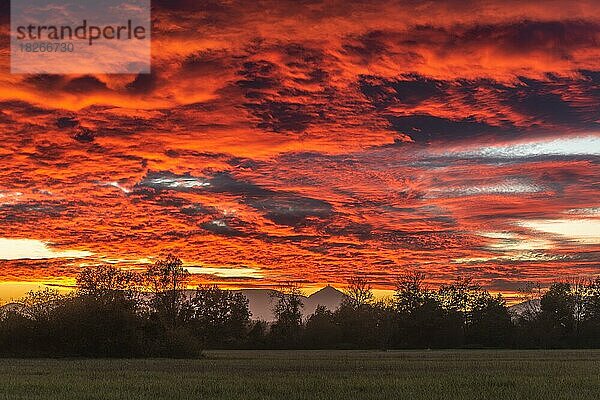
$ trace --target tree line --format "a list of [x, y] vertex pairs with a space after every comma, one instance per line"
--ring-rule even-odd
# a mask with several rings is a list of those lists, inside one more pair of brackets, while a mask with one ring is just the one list
[[469, 278], [459, 278], [436, 289], [427, 287], [423, 273], [413, 273], [398, 277], [394, 298], [376, 301], [366, 279], [357, 277], [350, 280], [341, 305], [334, 311], [319, 305], [313, 314], [304, 319], [302, 294], [297, 286], [290, 284], [275, 292], [273, 300], [274, 322], [252, 321], [247, 298], [241, 293], [203, 285], [188, 292], [190, 274], [176, 256], [168, 255], [141, 273], [109, 266], [86, 267], [78, 276], [76, 290], [63, 294], [51, 289], [32, 292], [10, 307], [4, 307], [0, 315], [0, 356], [29, 357], [199, 357], [205, 349], [378, 349], [467, 348], [557, 348], [600, 347], [600, 280], [554, 283], [518, 315], [511, 315], [502, 296], [492, 295]]

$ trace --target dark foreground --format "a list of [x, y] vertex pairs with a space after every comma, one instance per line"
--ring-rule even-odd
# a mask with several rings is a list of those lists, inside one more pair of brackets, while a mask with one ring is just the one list
[[207, 359], [195, 360], [151, 359], [141, 360], [38, 360], [0, 359], [0, 399], [129, 399], [425, 399], [597, 399], [600, 392], [600, 351], [578, 351], [412, 351], [390, 352], [360, 351], [223, 351], [207, 352]]

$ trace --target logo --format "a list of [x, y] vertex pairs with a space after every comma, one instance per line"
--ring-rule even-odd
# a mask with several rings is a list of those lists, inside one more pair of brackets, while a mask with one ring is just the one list
[[151, 33], [150, 0], [115, 0], [85, 1], [11, 0], [11, 73], [78, 74], [100, 73], [117, 74], [150, 73]]

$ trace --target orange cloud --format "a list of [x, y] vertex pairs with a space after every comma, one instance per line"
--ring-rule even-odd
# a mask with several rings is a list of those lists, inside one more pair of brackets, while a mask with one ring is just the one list
[[[572, 228], [584, 220], [597, 220], [599, 111], [599, 51], [600, 15], [594, 2], [419, 2], [224, 2], [155, 2], [152, 75], [9, 75], [7, 53], [1, 52], [0, 91], [0, 239], [25, 239], [47, 243], [49, 251], [65, 257], [40, 260], [0, 259], [0, 280], [8, 282], [71, 281], [82, 265], [111, 262], [138, 269], [169, 250], [178, 254], [201, 280], [236, 287], [275, 285], [292, 279], [309, 286], [321, 282], [341, 283], [357, 272], [365, 273], [378, 289], [391, 289], [395, 274], [416, 268], [427, 272], [433, 282], [444, 282], [456, 274], [471, 274], [493, 289], [513, 293], [525, 280], [550, 281], [562, 276], [595, 274], [599, 263], [598, 242], [576, 240]], [[85, 258], [68, 257], [71, 251], [89, 252]], [[557, 233], [552, 221], [562, 221]]]

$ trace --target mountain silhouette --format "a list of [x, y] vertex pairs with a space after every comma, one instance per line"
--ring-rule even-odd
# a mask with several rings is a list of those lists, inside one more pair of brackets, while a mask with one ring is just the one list
[[[273, 296], [277, 291], [269, 289], [242, 289], [238, 290], [249, 300], [249, 308], [252, 314], [252, 319], [268, 321], [274, 321], [274, 316], [272, 310], [275, 300]], [[302, 310], [303, 316], [306, 317], [313, 313], [318, 305], [322, 305], [332, 311], [338, 308], [346, 294], [332, 286], [328, 285], [309, 296], [301, 296], [304, 306]]]
[[527, 314], [540, 312], [541, 308], [541, 304], [540, 299], [533, 299], [518, 303], [508, 307], [509, 312], [513, 318], [517, 318]]

